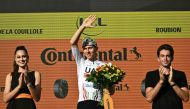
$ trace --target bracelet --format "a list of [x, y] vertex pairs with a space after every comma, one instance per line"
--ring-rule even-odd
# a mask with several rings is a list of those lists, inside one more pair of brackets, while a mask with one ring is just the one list
[[175, 83], [170, 86], [172, 87], [176, 85], [177, 84]]
[[31, 83], [28, 83], [27, 86], [29, 87], [33, 87]]

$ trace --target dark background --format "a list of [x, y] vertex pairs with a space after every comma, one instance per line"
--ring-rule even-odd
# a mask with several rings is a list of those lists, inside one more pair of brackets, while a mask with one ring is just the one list
[[36, 12], [117, 12], [136, 11], [189, 11], [190, 9], [190, 0], [1, 0], [0, 3], [0, 13], [9, 13]]

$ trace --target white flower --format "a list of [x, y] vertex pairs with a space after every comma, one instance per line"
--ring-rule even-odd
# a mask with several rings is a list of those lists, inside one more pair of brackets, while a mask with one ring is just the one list
[[112, 63], [110, 61], [107, 65], [111, 67], [112, 65]]

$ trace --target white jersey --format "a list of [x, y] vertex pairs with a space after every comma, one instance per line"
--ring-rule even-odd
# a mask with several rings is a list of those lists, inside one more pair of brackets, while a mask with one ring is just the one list
[[101, 90], [97, 89], [96, 90], [93, 86], [93, 83], [91, 82], [86, 81], [86, 77], [83, 75], [86, 73], [91, 73], [91, 71], [96, 69], [97, 67], [102, 65], [105, 64], [104, 62], [96, 60], [97, 61], [93, 61], [93, 62], [87, 59], [85, 60], [81, 55], [77, 46], [72, 46], [72, 53], [75, 59], [77, 66], [78, 83], [79, 95], [79, 97], [78, 102], [86, 100], [91, 100], [100, 101], [102, 99]]

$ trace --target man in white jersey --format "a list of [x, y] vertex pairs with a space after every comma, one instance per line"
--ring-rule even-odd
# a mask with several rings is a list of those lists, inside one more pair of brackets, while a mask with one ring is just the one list
[[101, 89], [95, 88], [94, 87], [93, 83], [91, 82], [86, 81], [87, 76], [94, 70], [99, 66], [103, 65], [105, 63], [97, 60], [97, 51], [98, 49], [96, 41], [93, 39], [88, 37], [83, 40], [82, 44], [83, 52], [83, 57], [80, 53], [78, 46], [78, 42], [82, 33], [84, 30], [86, 28], [95, 27], [92, 25], [95, 20], [96, 20], [96, 16], [94, 15], [90, 15], [89, 17], [84, 20], [82, 24], [72, 37], [70, 41], [72, 50], [72, 53], [75, 59], [77, 65], [77, 69], [78, 83], [79, 97], [77, 107], [77, 109], [102, 109], [104, 108], [98, 105], [99, 102], [102, 98]]

